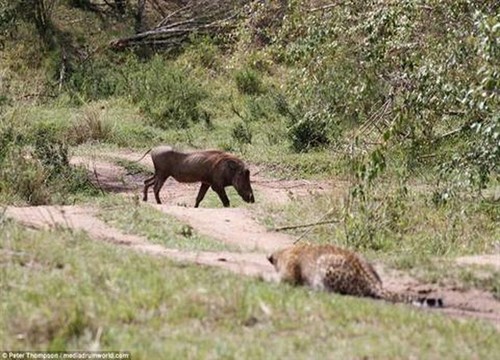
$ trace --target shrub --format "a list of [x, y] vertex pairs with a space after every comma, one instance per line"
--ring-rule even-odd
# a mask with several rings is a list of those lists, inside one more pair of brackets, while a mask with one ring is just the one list
[[218, 46], [214, 44], [210, 38], [202, 38], [200, 39], [194, 39], [192, 44], [186, 49], [186, 54], [191, 62], [193, 61], [197, 63], [203, 67], [207, 69], [218, 70], [221, 64], [219, 56], [219, 51]]
[[36, 132], [34, 138], [34, 144], [33, 156], [40, 161], [47, 173], [47, 178], [52, 179], [65, 172], [70, 168], [67, 145], [51, 133], [49, 128], [40, 127]]
[[3, 38], [8, 36], [15, 28], [18, 20], [17, 7], [19, 6], [17, 2], [12, 1], [2, 0], [0, 3], [0, 45], [4, 46], [3, 45]]
[[188, 128], [191, 123], [199, 121], [202, 117], [201, 101], [206, 98], [207, 94], [198, 81], [190, 75], [188, 69], [180, 68], [163, 60], [160, 56], [156, 56], [146, 64], [141, 64], [133, 62], [127, 75], [127, 84], [120, 92], [130, 97], [133, 102], [139, 104], [140, 108], [150, 117], [152, 125], [165, 129], [174, 128]]
[[105, 99], [115, 94], [120, 87], [122, 87], [125, 80], [115, 64], [105, 58], [98, 58], [94, 59], [90, 59], [71, 69], [70, 76], [66, 87], [73, 93], [75, 99], [80, 103], [83, 101]]
[[0, 172], [0, 191], [8, 194], [12, 196], [16, 196], [25, 201], [31, 205], [41, 205], [50, 203], [50, 193], [47, 184], [48, 172], [43, 165], [38, 159], [32, 157], [28, 150], [22, 147], [11, 148], [11, 149], [3, 161]]
[[69, 162], [68, 148], [62, 140], [61, 134], [55, 131], [50, 124], [42, 123], [29, 134], [21, 135], [18, 128], [0, 123], [0, 134], [5, 135], [1, 137], [3, 145], [0, 152], [0, 192], [3, 198], [13, 201], [19, 199], [33, 205], [49, 204], [55, 201], [65, 203], [69, 201], [69, 195], [85, 192], [92, 195], [97, 194], [97, 190], [90, 182], [84, 169], [71, 166]]
[[24, 141], [22, 135], [16, 131], [12, 124], [6, 125], [0, 123], [0, 165], [4, 161], [10, 151], [10, 147], [16, 145], [20, 144]]
[[485, 187], [492, 177], [500, 175], [500, 94], [498, 90], [500, 86], [500, 66], [498, 60], [500, 53], [499, 39], [500, 35], [500, 14], [492, 15], [487, 15], [477, 11], [474, 15], [475, 38], [469, 39], [477, 56], [478, 64], [472, 79], [465, 83], [461, 89], [461, 105], [465, 108], [464, 113], [470, 122], [459, 129], [465, 139], [466, 147], [454, 155], [451, 160], [440, 167], [443, 176], [451, 174], [454, 179], [467, 186], [471, 186], [479, 190]]
[[241, 94], [254, 95], [258, 94], [263, 92], [263, 87], [262, 82], [257, 72], [256, 71], [249, 69], [238, 71], [235, 75], [235, 79], [236, 85], [238, 89]]
[[95, 106], [85, 106], [82, 110], [72, 127], [71, 138], [71, 142], [75, 144], [80, 144], [89, 141], [106, 141], [111, 139], [112, 135], [112, 128], [110, 123], [103, 118], [103, 113]]
[[237, 122], [232, 129], [232, 138], [236, 141], [241, 144], [251, 144], [252, 140], [252, 134], [249, 128], [248, 124], [241, 122]]
[[297, 121], [292, 124], [288, 131], [288, 136], [291, 141], [292, 147], [296, 152], [305, 152], [315, 148], [321, 147], [330, 144], [330, 138], [329, 134], [334, 126], [334, 124], [330, 116], [321, 112], [314, 112], [310, 111], [305, 114]]
[[383, 151], [400, 151], [405, 167], [413, 173], [416, 169], [415, 164], [440, 167], [447, 179], [472, 187], [481, 188], [499, 173], [500, 147], [498, 141], [500, 137], [499, 97], [499, 48], [500, 18], [498, 14], [498, 1], [460, 2], [448, 1], [430, 1], [431, 6], [424, 12], [420, 3], [405, 1], [396, 3], [374, 2], [367, 4], [359, 1], [337, 6], [334, 11], [304, 12], [310, 5], [308, 1], [293, 1], [288, 4], [282, 26], [270, 35], [273, 41], [270, 49], [275, 61], [282, 61], [289, 65], [293, 75], [286, 90], [294, 107], [310, 112], [335, 114], [335, 122], [299, 116], [289, 129], [289, 135], [295, 150], [300, 151], [327, 142], [333, 131], [355, 130], [360, 152], [372, 152], [380, 145], [386, 146]]

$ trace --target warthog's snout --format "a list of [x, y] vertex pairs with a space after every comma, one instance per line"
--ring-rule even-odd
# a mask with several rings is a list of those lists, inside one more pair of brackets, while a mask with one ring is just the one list
[[242, 195], [243, 200], [248, 203], [255, 203], [255, 201], [254, 197], [253, 192], [248, 192], [250, 193], [244, 193], [246, 194]]
[[246, 191], [248, 190], [243, 190], [245, 191], [238, 191], [239, 194], [244, 201], [248, 203], [255, 203], [255, 200], [254, 195], [252, 190]]

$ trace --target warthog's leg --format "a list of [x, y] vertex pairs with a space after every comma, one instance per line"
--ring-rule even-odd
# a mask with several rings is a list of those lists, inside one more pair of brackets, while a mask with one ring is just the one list
[[219, 197], [222, 202], [224, 207], [229, 207], [230, 205], [230, 203], [226, 193], [224, 187], [220, 187], [218, 186], [212, 185], [212, 189], [217, 193]]
[[144, 183], [143, 197], [143, 201], [147, 201], [148, 193], [148, 189], [154, 184], [155, 180], [155, 175], [152, 176], [152, 177], [145, 180]]
[[204, 197], [210, 186], [209, 184], [203, 183], [202, 183], [200, 188], [196, 199], [195, 208], [197, 208]]
[[168, 176], [157, 176], [154, 185], [154, 193], [156, 201], [159, 204], [161, 204], [161, 201], [159, 195], [160, 190], [165, 182], [167, 180]]

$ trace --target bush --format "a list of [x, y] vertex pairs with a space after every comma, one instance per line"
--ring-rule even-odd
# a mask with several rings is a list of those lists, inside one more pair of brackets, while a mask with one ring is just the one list
[[194, 62], [199, 64], [204, 68], [208, 69], [217, 70], [220, 68], [221, 64], [220, 56], [218, 47], [214, 44], [210, 38], [202, 38], [200, 39], [193, 39], [193, 43], [186, 48], [185, 56], [190, 62]]
[[241, 122], [237, 122], [232, 129], [232, 138], [236, 141], [241, 144], [251, 144], [252, 140], [252, 134], [249, 128], [248, 124]]
[[4, 125], [0, 122], [0, 165], [4, 161], [7, 156], [9, 152], [11, 147], [20, 144], [22, 144], [24, 140], [22, 135], [16, 131], [12, 124]]
[[110, 123], [105, 121], [101, 111], [95, 106], [88, 106], [83, 108], [80, 114], [73, 125], [71, 134], [70, 135], [72, 144], [80, 144], [89, 141], [104, 141], [111, 140], [112, 136], [112, 128]]
[[500, 86], [500, 64], [498, 60], [500, 56], [499, 40], [500, 36], [500, 13], [493, 16], [477, 12], [474, 16], [475, 38], [470, 40], [478, 57], [478, 65], [472, 80], [463, 85], [461, 103], [465, 108], [464, 113], [470, 121], [470, 126], [462, 126], [461, 130], [462, 136], [466, 138], [466, 145], [465, 149], [456, 153], [451, 160], [441, 167], [442, 174], [453, 174], [455, 179], [462, 183], [480, 190], [485, 187], [491, 178], [500, 174], [500, 96], [498, 90]]
[[203, 118], [202, 111], [200, 104], [207, 96], [206, 92], [195, 78], [191, 77], [187, 69], [179, 68], [174, 65], [163, 60], [160, 56], [156, 56], [146, 64], [141, 64], [133, 62], [127, 75], [127, 85], [119, 91], [124, 95], [128, 95], [151, 119], [151, 124], [163, 129], [176, 128], [188, 128], [192, 122], [197, 122]]
[[43, 166], [47, 173], [48, 179], [52, 179], [65, 172], [70, 168], [67, 145], [64, 143], [51, 132], [49, 128], [40, 127], [36, 132], [34, 138], [34, 144], [33, 155]]
[[4, 38], [11, 34], [14, 30], [18, 21], [17, 7], [19, 6], [17, 2], [12, 1], [2, 0], [0, 3], [0, 46], [4, 47], [3, 46], [3, 42]]
[[258, 94], [263, 92], [263, 87], [261, 79], [259, 77], [258, 73], [253, 70], [248, 69], [239, 71], [235, 74], [235, 79], [236, 85], [238, 89], [241, 94], [254, 95]]
[[16, 196], [31, 205], [41, 205], [50, 203], [50, 192], [47, 184], [48, 172], [43, 165], [38, 159], [32, 157], [28, 149], [21, 147], [11, 149], [3, 161], [0, 172], [0, 191], [11, 196]]
[[305, 152], [318, 147], [329, 145], [331, 140], [329, 135], [333, 126], [333, 123], [329, 116], [321, 112], [308, 112], [298, 121], [292, 124], [288, 131], [288, 136], [291, 141], [292, 147], [296, 152]]
[[80, 103], [92, 100], [106, 99], [115, 94], [122, 87], [125, 80], [117, 68], [118, 65], [114, 64], [106, 58], [98, 58], [94, 59], [90, 59], [70, 70], [70, 76], [66, 87], [73, 93], [75, 99]]
[[40, 124], [28, 134], [22, 136], [15, 127], [0, 123], [0, 131], [2, 142], [0, 154], [0, 192], [3, 198], [10, 199], [10, 201], [21, 200], [32, 205], [39, 205], [57, 202], [68, 203], [70, 195], [84, 192], [93, 195], [98, 194], [97, 190], [90, 182], [84, 169], [71, 166], [69, 162], [68, 148], [61, 139], [61, 135], [54, 131], [50, 124]]
[[309, 112], [335, 114], [335, 122], [299, 116], [289, 129], [289, 135], [295, 149], [300, 152], [327, 142], [333, 131], [354, 131], [359, 145], [355, 147], [363, 152], [371, 152], [380, 145], [386, 146], [383, 151], [401, 151], [406, 168], [413, 172], [415, 163], [429, 167], [442, 165], [448, 179], [480, 188], [499, 174], [500, 147], [498, 141], [500, 137], [499, 97], [499, 48], [500, 18], [498, 14], [498, 1], [464, 2], [448, 0], [427, 2], [429, 6], [424, 12], [421, 4], [409, 1], [395, 3], [373, 2], [368, 4], [358, 1], [336, 6], [334, 11], [304, 12], [311, 5], [306, 1], [290, 1], [282, 26], [269, 34], [272, 39], [270, 50], [276, 61], [283, 61], [291, 69], [293, 76], [288, 83], [287, 92], [294, 107]]
[[[149, 117], [151, 125], [164, 129], [175, 128], [187, 128], [194, 122], [198, 122], [202, 117], [200, 103], [207, 95], [199, 82], [184, 68], [180, 68], [164, 59], [158, 55], [146, 62], [141, 62], [135, 56], [131, 55], [121, 63], [115, 64], [105, 58], [99, 58], [87, 61], [73, 71], [70, 78], [68, 87], [79, 102], [90, 100], [106, 99], [111, 96], [124, 96], [139, 106], [142, 111]], [[91, 136], [106, 137], [109, 130], [103, 127], [103, 122], [96, 118], [97, 114], [92, 114], [90, 110], [85, 116], [86, 124], [82, 125], [86, 131], [103, 131], [99, 134], [95, 132]]]

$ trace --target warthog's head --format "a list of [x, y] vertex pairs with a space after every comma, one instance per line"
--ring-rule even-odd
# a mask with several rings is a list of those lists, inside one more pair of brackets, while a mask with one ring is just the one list
[[234, 187], [243, 200], [248, 203], [254, 203], [255, 201], [252, 188], [250, 182], [250, 171], [246, 168], [240, 168], [235, 172], [232, 183]]

